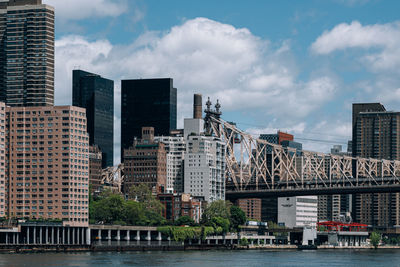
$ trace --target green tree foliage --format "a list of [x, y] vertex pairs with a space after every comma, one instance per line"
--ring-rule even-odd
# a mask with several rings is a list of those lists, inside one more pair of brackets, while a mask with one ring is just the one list
[[218, 200], [213, 202], [206, 206], [203, 212], [202, 217], [202, 223], [209, 226], [211, 225], [211, 220], [216, 217], [227, 218], [225, 219], [230, 219], [231, 214], [230, 213], [230, 208], [232, 204], [228, 201], [220, 200]]
[[207, 236], [208, 236], [214, 233], [214, 229], [211, 227], [204, 227], [206, 226], [198, 227], [188, 227], [168, 226], [162, 226], [157, 228], [157, 230], [161, 232], [163, 234], [169, 237], [174, 241], [181, 242], [191, 239], [198, 239], [205, 240]]
[[239, 226], [245, 224], [247, 219], [246, 218], [245, 212], [239, 207], [237, 206], [231, 206], [230, 211], [230, 217], [231, 229], [235, 231], [237, 231], [239, 230]]
[[162, 214], [161, 213], [163, 209], [163, 206], [152, 193], [151, 188], [149, 187], [145, 184], [140, 184], [136, 186], [131, 186], [128, 196], [128, 198], [144, 204], [145, 208], [154, 212]]
[[370, 236], [370, 242], [373, 247], [374, 245], [374, 248], [377, 248], [381, 239], [381, 235], [380, 234], [376, 232], [372, 232]]
[[240, 241], [239, 244], [242, 246], [248, 246], [249, 244], [249, 240], [248, 242], [247, 238], [243, 237]]
[[196, 224], [194, 220], [191, 217], [187, 216], [182, 216], [180, 217], [176, 220], [174, 224], [178, 226], [186, 225], [190, 226], [194, 226]]
[[152, 226], [165, 224], [165, 219], [161, 216], [162, 208], [162, 204], [160, 203], [155, 199], [151, 199], [151, 203], [147, 202], [144, 203], [132, 200], [126, 201], [121, 195], [106, 191], [102, 193], [97, 199], [92, 201], [89, 208], [90, 212], [90, 223], [102, 222], [106, 224], [136, 225], [146, 226], [150, 225]]
[[224, 234], [228, 232], [230, 228], [230, 223], [229, 219], [221, 217], [213, 217], [211, 221], [211, 224], [215, 230], [216, 233], [219, 234]]

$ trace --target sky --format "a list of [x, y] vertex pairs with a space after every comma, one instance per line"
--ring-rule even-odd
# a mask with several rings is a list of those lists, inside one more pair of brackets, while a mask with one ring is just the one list
[[381, 102], [389, 110], [400, 111], [400, 0], [282, 0], [278, 1], [250, 0], [206, 0], [198, 1], [176, 0], [42, 0], [47, 4], [54, 6], [56, 11], [56, 54], [55, 101], [57, 105], [72, 104], [72, 69], [80, 69], [99, 74], [115, 81], [115, 163], [119, 163], [120, 135], [120, 80], [125, 79], [171, 77], [178, 92], [178, 127], [183, 127], [183, 118], [192, 116], [193, 93], [203, 94], [203, 104], [209, 96], [214, 104], [218, 98], [222, 106], [223, 119], [236, 122], [239, 128], [255, 135], [262, 133], [274, 133], [278, 130], [292, 133], [305, 149], [327, 153], [334, 144], [346, 146], [347, 140], [351, 139], [351, 113], [352, 103], [367, 102]]

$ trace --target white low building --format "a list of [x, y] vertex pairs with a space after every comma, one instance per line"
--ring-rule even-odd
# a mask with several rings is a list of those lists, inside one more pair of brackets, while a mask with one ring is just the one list
[[317, 223], [318, 215], [318, 200], [317, 196], [297, 196], [295, 197], [288, 197], [278, 198], [278, 224], [281, 224], [289, 228], [311, 226], [309, 227], [315, 228]]

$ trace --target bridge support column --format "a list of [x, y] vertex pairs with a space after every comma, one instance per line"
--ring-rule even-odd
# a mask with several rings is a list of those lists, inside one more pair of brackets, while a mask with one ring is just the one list
[[119, 242], [120, 238], [120, 230], [117, 230], [116, 240], [118, 240]]
[[72, 228], [72, 243], [74, 246], [75, 242], [75, 228]]
[[8, 245], [8, 233], [6, 233], [6, 239], [5, 242], [6, 240], [6, 245]]
[[151, 240], [151, 231], [149, 230], [148, 229], [147, 234], [146, 240], [149, 241]]
[[110, 240], [111, 240], [111, 230], [108, 230], [108, 234], [107, 239]]
[[48, 228], [46, 225], [45, 230], [45, 243], [47, 246], [48, 243], [48, 238], [49, 240], [48, 236], [49, 238], [48, 232]]
[[101, 233], [101, 229], [99, 229], [98, 232], [98, 239], [100, 242], [102, 238]]
[[55, 230], [54, 227], [51, 227], [51, 234], [52, 232], [51, 237], [51, 244], [55, 245], [53, 244], [55, 244], [54, 235]]
[[135, 239], [136, 241], [140, 241], [140, 231], [138, 230], [136, 231], [136, 235]]
[[126, 237], [125, 239], [128, 241], [130, 240], [130, 230], [127, 230]]
[[70, 241], [71, 240], [70, 235], [70, 231], [71, 233], [70, 227], [68, 227], [67, 234], [67, 244], [70, 245], [71, 244]]
[[160, 241], [162, 240], [162, 237], [161, 232], [158, 232], [158, 235], [157, 240]]
[[39, 244], [42, 244], [42, 234], [43, 236], [42, 230], [43, 230], [41, 226], [39, 229], [39, 235], [40, 233], [39, 240]]
[[91, 245], [91, 230], [92, 229], [88, 228], [86, 230], [86, 245]]
[[27, 243], [28, 245], [30, 241], [29, 238], [30, 232], [30, 228], [28, 225], [27, 230], [27, 240], [26, 238]]

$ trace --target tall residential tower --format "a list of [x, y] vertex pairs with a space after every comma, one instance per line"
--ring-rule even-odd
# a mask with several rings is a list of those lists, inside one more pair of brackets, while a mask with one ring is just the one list
[[4, 1], [0, 1], [0, 101], [4, 101], [8, 106], [43, 106], [54, 105], [54, 11], [53, 7], [42, 4], [42, 0], [14, 0]]

